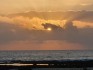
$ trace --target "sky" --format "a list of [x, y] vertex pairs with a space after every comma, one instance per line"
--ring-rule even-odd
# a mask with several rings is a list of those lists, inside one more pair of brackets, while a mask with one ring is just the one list
[[92, 6], [93, 8], [93, 0], [0, 0], [0, 13], [3, 14], [8, 14], [22, 12], [26, 12], [31, 10], [40, 11], [57, 11], [72, 10], [76, 10], [74, 11], [79, 10], [93, 10]]
[[93, 50], [93, 18], [93, 0], [0, 0], [0, 50]]

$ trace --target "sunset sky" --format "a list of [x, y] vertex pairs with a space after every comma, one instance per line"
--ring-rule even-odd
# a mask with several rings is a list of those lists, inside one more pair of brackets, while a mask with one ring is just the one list
[[92, 6], [93, 8], [93, 0], [0, 0], [0, 13], [3, 14], [8, 14], [21, 12], [25, 12], [33, 10], [38, 11], [59, 11], [72, 10], [76, 10], [74, 11], [79, 10], [93, 10]]
[[93, 49], [93, 0], [0, 0], [0, 50], [89, 50]]

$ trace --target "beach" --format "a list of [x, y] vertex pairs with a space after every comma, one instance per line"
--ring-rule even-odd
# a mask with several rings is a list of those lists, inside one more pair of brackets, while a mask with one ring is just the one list
[[55, 51], [0, 51], [0, 70], [93, 70], [93, 54], [92, 56], [93, 51], [60, 51], [62, 50], [58, 51], [57, 50]]

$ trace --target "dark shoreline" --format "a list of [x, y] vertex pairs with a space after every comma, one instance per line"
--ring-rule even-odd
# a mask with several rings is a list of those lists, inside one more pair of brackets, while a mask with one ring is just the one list
[[19, 61], [21, 60], [15, 61], [16, 60], [13, 61], [0, 63], [0, 70], [8, 70], [12, 69], [23, 70], [31, 70], [33, 68], [87, 68], [91, 67], [89, 68], [93, 67], [93, 60], [67, 60], [63, 61], [63, 60], [58, 61], [60, 60], [56, 60], [48, 61], [50, 60], [40, 61]]

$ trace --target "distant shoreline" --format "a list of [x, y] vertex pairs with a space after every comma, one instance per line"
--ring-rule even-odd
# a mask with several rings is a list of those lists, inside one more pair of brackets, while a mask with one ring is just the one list
[[20, 67], [18, 66], [22, 67], [25, 66], [28, 67], [26, 66], [30, 67], [28, 66], [33, 67], [38, 67], [43, 68], [41, 67], [51, 68], [52, 67], [59, 68], [63, 67], [64, 68], [76, 68], [89, 67], [93, 67], [93, 60], [49, 60], [35, 61], [27, 61], [13, 60], [15, 61], [11, 61], [7, 62], [9, 61], [2, 62], [0, 63], [0, 67], [4, 66], [5, 67], [9, 66], [8, 67], [14, 66], [15, 67]]
[[48, 70], [53, 70], [53, 69], [57, 70], [57, 68], [60, 68], [58, 70], [60, 69], [61, 70], [65, 70], [63, 69], [68, 70], [70, 69], [71, 70], [75, 69], [73, 70], [77, 69], [75, 70], [89, 70], [87, 69], [92, 70], [93, 68], [93, 60], [72, 60], [74, 61], [70, 60], [66, 61], [68, 60], [64, 61], [61, 61], [63, 60], [59, 61], [55, 60], [51, 61], [46, 60], [48, 61], [22, 61], [18, 60], [20, 61], [13, 61], [4, 63], [0, 63], [0, 70], [13, 70], [11, 69], [16, 70], [36, 70], [34, 69], [39, 70], [45, 70], [43, 69]]

